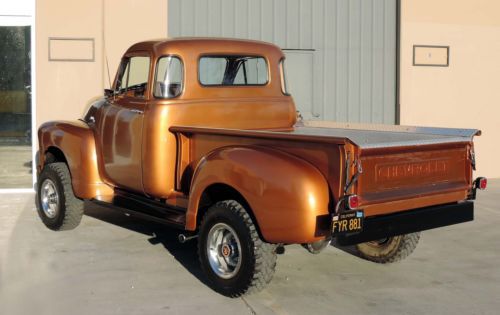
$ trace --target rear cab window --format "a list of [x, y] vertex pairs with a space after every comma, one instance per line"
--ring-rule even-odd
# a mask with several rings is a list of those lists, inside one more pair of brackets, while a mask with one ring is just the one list
[[179, 96], [182, 92], [183, 88], [183, 66], [182, 62], [179, 57], [173, 56], [164, 56], [159, 59], [157, 65], [155, 77], [154, 89], [153, 93], [156, 98], [171, 98]]
[[240, 56], [219, 55], [215, 56], [204, 56], [199, 59], [198, 76], [201, 85], [206, 86], [259, 86], [266, 85], [269, 80], [269, 74], [267, 62], [264, 57], [256, 56]]

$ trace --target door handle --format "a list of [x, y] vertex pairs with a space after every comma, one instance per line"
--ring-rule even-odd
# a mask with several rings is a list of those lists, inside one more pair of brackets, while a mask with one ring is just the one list
[[142, 115], [143, 113], [143, 111], [138, 109], [131, 109], [131, 112]]

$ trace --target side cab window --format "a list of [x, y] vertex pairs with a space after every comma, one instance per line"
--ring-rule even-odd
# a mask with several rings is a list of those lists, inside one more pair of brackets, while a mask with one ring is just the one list
[[132, 56], [130, 57], [125, 57], [122, 61], [116, 84], [116, 88], [119, 94], [123, 94], [132, 97], [144, 98], [147, 88], [150, 65], [150, 58], [146, 56]]

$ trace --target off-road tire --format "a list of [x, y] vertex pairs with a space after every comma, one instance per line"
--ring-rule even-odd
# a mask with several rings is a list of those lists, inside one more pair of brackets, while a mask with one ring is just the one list
[[[37, 210], [38, 214], [42, 221], [49, 229], [57, 231], [75, 229], [80, 223], [83, 215], [84, 209], [83, 201], [74, 196], [71, 181], [71, 176], [68, 168], [66, 164], [62, 162], [57, 162], [45, 165], [38, 178], [36, 200]], [[50, 218], [44, 211], [42, 207], [41, 194], [42, 185], [46, 179], [50, 179], [54, 184], [59, 198], [58, 205], [58, 209], [54, 218]]]
[[[235, 200], [225, 200], [217, 203], [208, 209], [202, 220], [200, 227], [198, 243], [198, 253], [201, 267], [208, 280], [209, 285], [216, 291], [226, 296], [233, 297], [238, 297], [242, 295], [256, 292], [262, 290], [272, 279], [275, 269], [277, 257], [275, 244], [267, 243], [261, 239], [255, 225], [250, 216], [243, 206]], [[223, 223], [232, 228], [237, 235], [240, 241], [241, 247], [240, 260], [241, 258], [241, 266], [239, 270], [232, 278], [224, 279], [216, 274], [212, 268], [208, 259], [207, 246], [209, 230], [218, 223]]]
[[358, 244], [356, 246], [358, 253], [360, 257], [370, 261], [383, 264], [396, 262], [404, 259], [410, 255], [415, 250], [420, 238], [420, 232], [417, 232], [388, 238], [382, 242], [377, 241]]

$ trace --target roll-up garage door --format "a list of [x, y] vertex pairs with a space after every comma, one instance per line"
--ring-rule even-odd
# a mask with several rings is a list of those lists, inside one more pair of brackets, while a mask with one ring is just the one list
[[332, 120], [343, 122], [396, 123], [397, 66], [397, 12], [398, 0], [181, 0], [168, 0], [168, 33], [170, 37], [187, 36], [233, 37], [262, 40], [275, 43], [285, 51], [286, 56], [287, 78], [289, 89], [295, 100], [297, 107], [306, 119]]

